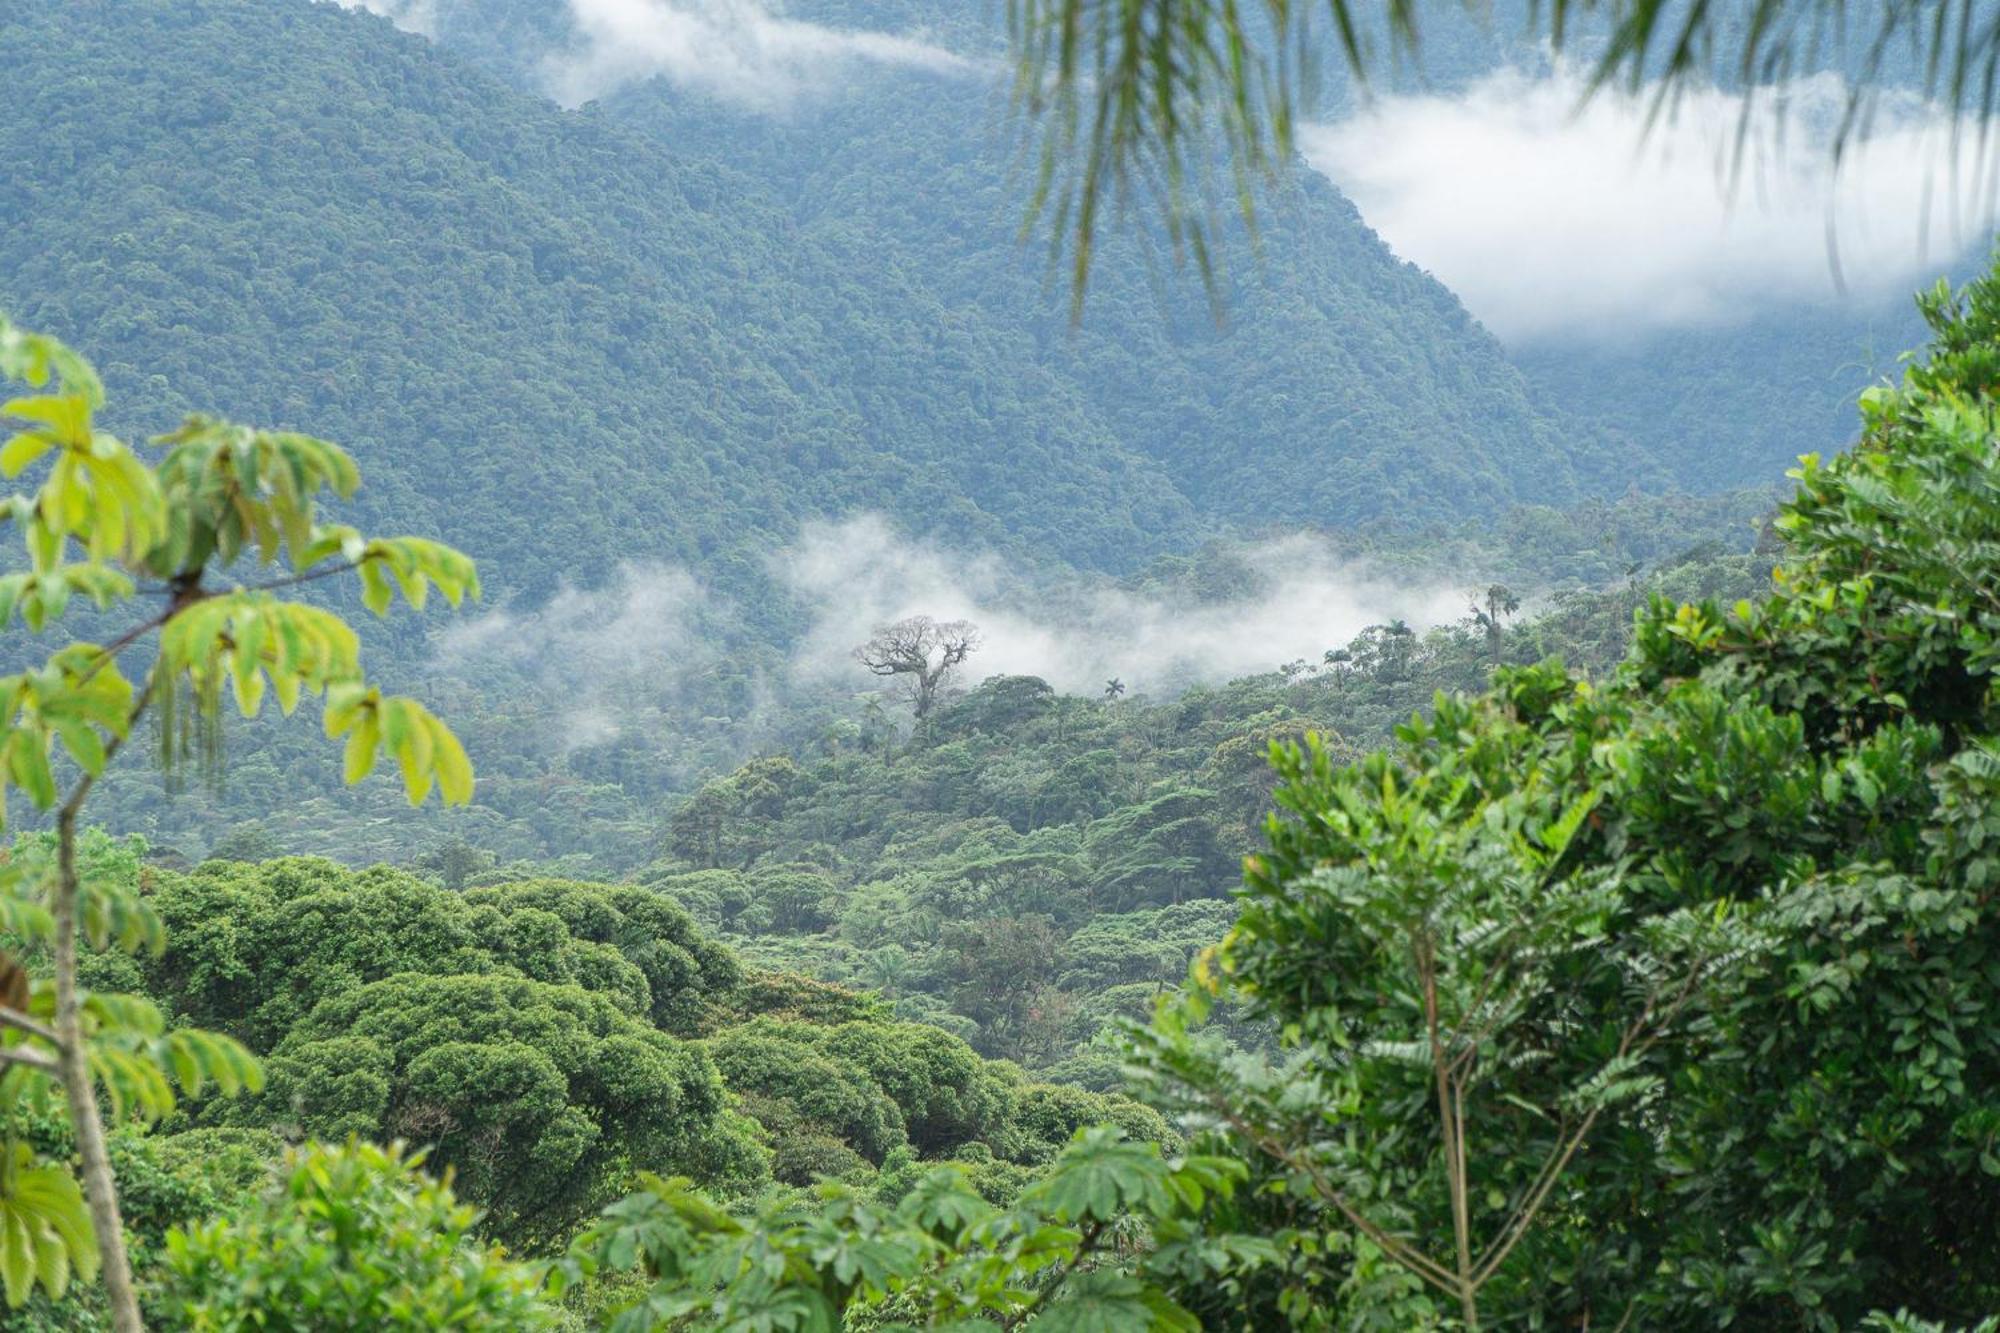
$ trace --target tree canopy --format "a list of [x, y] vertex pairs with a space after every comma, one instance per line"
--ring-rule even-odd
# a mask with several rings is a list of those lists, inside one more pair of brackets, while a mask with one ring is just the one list
[[[1118, 1257], [1080, 1263], [1111, 1211], [1150, 1196], [1113, 1136], [1086, 1133], [1017, 1207], [1064, 1197], [1053, 1257], [1008, 1248], [1018, 1215], [939, 1227], [915, 1194], [886, 1216], [830, 1191], [809, 1211], [762, 1217], [754, 1240], [791, 1258], [743, 1265], [743, 1235], [676, 1184], [652, 1184], [605, 1231], [648, 1226], [652, 1311], [850, 1309], [935, 1328], [991, 1302], [1072, 1328], [1113, 1307], [1120, 1327], [1462, 1327], [1526, 1324], [1916, 1328], [1975, 1323], [2000, 1300], [1994, 1177], [2000, 1174], [2000, 1041], [1991, 1014], [1999, 937], [1991, 833], [2000, 817], [2000, 578], [2000, 275], [1923, 298], [1935, 335], [1927, 357], [1862, 401], [1863, 439], [1845, 456], [1804, 460], [1776, 525], [1788, 545], [1770, 593], [1734, 603], [1651, 601], [1626, 660], [1596, 680], [1552, 662], [1500, 669], [1487, 692], [1443, 696], [1357, 764], [1315, 739], [1273, 747], [1280, 783], [1266, 851], [1248, 858], [1239, 920], [1147, 1022], [1126, 1025], [1126, 1072], [1190, 1134], [1190, 1155], [1162, 1179], [1169, 1202], [1130, 1224], [1146, 1239]], [[1033, 1292], [997, 1293], [978, 1262], [1000, 1252], [1055, 1273]], [[1219, 999], [1278, 1038], [1246, 1048], [1208, 1020]], [[866, 1261], [814, 1240], [835, 1231], [880, 1242]], [[1085, 1204], [1095, 1173], [1128, 1183]]]

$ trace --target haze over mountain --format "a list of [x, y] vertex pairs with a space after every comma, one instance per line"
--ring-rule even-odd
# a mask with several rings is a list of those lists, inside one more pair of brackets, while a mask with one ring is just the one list
[[1012, 244], [1017, 212], [991, 102], [978, 83], [902, 65], [796, 116], [743, 116], [657, 84], [632, 87], [616, 107], [564, 112], [373, 16], [322, 4], [28, 4], [0, 19], [26, 102], [0, 136], [0, 305], [94, 348], [127, 424], [150, 430], [198, 403], [245, 419], [312, 429], [350, 445], [369, 470], [373, 506], [438, 529], [482, 559], [495, 592], [547, 592], [557, 551], [598, 572], [634, 556], [697, 566], [730, 589], [762, 583], [761, 554], [807, 519], [879, 510], [907, 531], [1087, 569], [1125, 570], [1233, 525], [1466, 519], [1524, 500], [1566, 502], [1646, 473], [1628, 451], [1546, 407], [1447, 291], [1389, 253], [1335, 191], [1307, 179], [1268, 215], [1264, 244], [1291, 257], [1282, 271], [1233, 262], [1231, 320], [1218, 328], [1198, 291], [1123, 243], [1108, 247], [1085, 325], [1073, 334], [1035, 253]]
[[[1841, 443], [1853, 388], [1852, 325], [1830, 316], [1765, 357], [1733, 356], [1770, 327], [1682, 330], [1632, 348], [1509, 350], [1431, 276], [1398, 258], [1335, 187], [1304, 171], [1262, 206], [1258, 250], [1230, 232], [1218, 311], [1155, 236], [1135, 224], [1107, 233], [1080, 325], [1039, 244], [1020, 242], [1024, 181], [985, 14], [921, 3], [814, 3], [789, 10], [632, 0], [443, 0], [382, 15], [304, 0], [17, 5], [0, 18], [26, 102], [0, 133], [0, 308], [88, 347], [107, 377], [120, 428], [150, 433], [195, 408], [316, 432], [351, 447], [369, 476], [363, 511], [458, 543], [481, 561], [488, 606], [435, 642], [407, 620], [376, 630], [432, 679], [487, 760], [473, 826], [525, 855], [640, 837], [651, 801], [787, 737], [811, 734], [859, 684], [838, 671], [872, 619], [924, 612], [975, 617], [992, 631], [980, 671], [1023, 672], [1085, 690], [1110, 675], [1151, 690], [1316, 659], [1371, 624], [1452, 620], [1473, 584], [1597, 584], [1720, 535], [1742, 546], [1762, 498], [1566, 516], [1556, 510], [1640, 491], [1768, 484], [1789, 454]], [[137, 791], [125, 810], [162, 834], [279, 810], [245, 780], [225, 802]], [[1469, 79], [1503, 50], [1473, 32], [1439, 48]], [[313, 846], [373, 846], [322, 803]], [[396, 810], [386, 786], [362, 802], [378, 826]]]

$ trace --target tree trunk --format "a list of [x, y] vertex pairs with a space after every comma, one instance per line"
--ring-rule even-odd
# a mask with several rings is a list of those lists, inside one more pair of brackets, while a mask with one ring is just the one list
[[90, 1071], [77, 994], [77, 922], [80, 885], [75, 860], [75, 809], [65, 806], [58, 818], [59, 871], [54, 904], [57, 1056], [79, 1154], [83, 1184], [100, 1258], [104, 1286], [116, 1333], [142, 1333], [143, 1327], [124, 1242], [116, 1189]]
[[1423, 997], [1440, 1119], [1440, 1127], [1452, 1213], [1456, 1255], [1456, 1287], [1461, 1306], [1461, 1317], [1467, 1333], [1479, 1333], [1479, 1320], [1470, 1232], [1469, 1193], [1462, 1104], [1454, 1086], [1442, 1033], [1437, 988], [1436, 958], [1432, 941], [1420, 939], [1415, 950]]

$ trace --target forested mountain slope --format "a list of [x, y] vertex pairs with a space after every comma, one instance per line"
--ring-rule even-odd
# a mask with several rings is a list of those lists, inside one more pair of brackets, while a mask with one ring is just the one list
[[1783, 473], [1802, 453], [1828, 454], [1850, 443], [1853, 400], [1860, 391], [1896, 372], [1897, 349], [1917, 340], [1922, 323], [1908, 300], [1879, 303], [1857, 300], [1833, 307], [1780, 310], [1732, 327], [1660, 331], [1629, 345], [1542, 344], [1521, 349], [1512, 356], [1540, 394], [1623, 438], [1666, 471], [1670, 484], [1696, 491], [1760, 484]]
[[1660, 473], [1536, 403], [1500, 348], [1443, 287], [1413, 267], [1393, 262], [1353, 206], [1318, 178], [1302, 173], [1259, 215], [1260, 256], [1235, 243], [1221, 255], [1223, 324], [1219, 325], [1194, 273], [1174, 268], [1169, 246], [1108, 235], [1080, 328], [1068, 327], [1066, 273], [1048, 271], [1039, 246], [1017, 244], [1024, 177], [1000, 102], [917, 80], [879, 80], [796, 117], [760, 117], [652, 80], [608, 97], [605, 112], [663, 142], [695, 145], [768, 184], [809, 234], [845, 267], [929, 305], [1029, 331], [1053, 362], [1072, 367], [1086, 391], [1203, 514], [1234, 525], [1346, 524], [1366, 520], [1486, 519], [1523, 498], [1601, 493]]
[[[1196, 525], [1192, 509], [1031, 365], [946, 330], [895, 323], [877, 297], [797, 244], [787, 221], [720, 166], [649, 151], [600, 123], [507, 91], [377, 20], [326, 6], [285, 3], [15, 7], [0, 31], [31, 94], [4, 134], [5, 303], [21, 315], [90, 336], [134, 425], [160, 426], [192, 403], [148, 390], [164, 376], [199, 402], [244, 418], [305, 426], [348, 443], [372, 467], [374, 505], [436, 523], [484, 560], [498, 590], [545, 586], [560, 555], [600, 569], [625, 551], [689, 560], [742, 550], [803, 514], [857, 504], [979, 525], [993, 541], [1043, 542], [1080, 561], [1176, 541]], [[981, 489], [980, 460], [1004, 439], [1021, 467]], [[901, 404], [902, 430], [878, 428], [881, 399]]]
[[[1837, 274], [1841, 253], [1828, 250], [1826, 290], [1818, 300], [1747, 300], [1732, 316], [1687, 327], [1638, 330], [1592, 327], [1507, 347], [1535, 403], [1565, 420], [1566, 452], [1581, 457], [1589, 440], [1616, 439], [1627, 448], [1604, 457], [1641, 485], [1704, 491], [1769, 484], [1803, 452], [1830, 452], [1849, 443], [1854, 395], [1894, 372], [1897, 351], [1922, 341], [1923, 324], [1906, 292], [1852, 291]], [[898, 217], [934, 215], [941, 241], [918, 226], [891, 233], [922, 251], [930, 265], [952, 260], [952, 240], [966, 231], [962, 193], [907, 195], [893, 186], [908, 155], [938, 156], [914, 129], [966, 122], [965, 138], [990, 150], [1013, 142], [936, 85], [910, 82], [846, 101], [832, 113], [774, 123], [654, 84], [610, 96], [605, 109], [638, 127], [684, 140], [692, 118], [747, 170], [785, 182], [802, 214], [868, 215], [885, 207], [876, 190], [884, 186]], [[1527, 3], [1507, 0], [1471, 13], [1449, 4], [1424, 11], [1420, 52], [1393, 59], [1385, 32], [1375, 35], [1371, 95], [1459, 95], [1502, 68], [1547, 73], [1551, 60]], [[1299, 262], [1338, 245], [1339, 220], [1292, 200], [1269, 215], [1262, 257], [1225, 256], [1238, 272], [1237, 308], [1260, 304], [1280, 324], [1292, 313], [1283, 290]], [[783, 11], [840, 27], [922, 32], [975, 51], [997, 31], [997, 7], [874, 0], [793, 0]], [[1221, 474], [1203, 500], [1227, 513], [1236, 502], [1311, 518], [1325, 487], [1300, 478], [1283, 455], [1262, 462], [1281, 485]], [[1911, 282], [1925, 284], [1947, 271], [1960, 282], [1976, 273], [1982, 254], [1976, 226], [1935, 236], [1934, 270]], [[1354, 116], [1366, 102], [1336, 62], [1324, 74], [1322, 118]], [[1767, 148], [1754, 150], [1743, 170], [1759, 185], [1817, 150], [1801, 146], [1793, 159]], [[1900, 48], [1887, 54], [1884, 79], [1891, 88], [1920, 86], [1924, 71]], [[1754, 230], [1768, 204], [1755, 184], [1735, 184], [1737, 226]], [[1582, 15], [1570, 35], [1571, 61], [1580, 66], [1598, 49], [1595, 16]], [[512, 50], [561, 40], [559, 23], [509, 34]], [[1446, 485], [1458, 470], [1440, 445], [1418, 456], [1437, 481]], [[1093, 302], [1117, 307], [1119, 275], [1099, 274]], [[447, 0], [467, 14], [520, 5], [520, 0]], [[1635, 136], [1629, 151], [1641, 162], [1669, 156], [1672, 150]], [[1343, 334], [1353, 356], [1369, 358], [1372, 328]], [[1198, 281], [1186, 272], [1176, 282], [1189, 309], [1199, 300]], [[1841, 51], [1831, 42], [1811, 63], [1839, 69]], [[818, 202], [829, 181], [847, 185], [836, 208]], [[1831, 234], [1853, 245], [1855, 221], [1833, 222]], [[1850, 70], [1859, 64], [1859, 42], [1844, 55]], [[1303, 168], [1295, 175], [1314, 186], [1318, 175]], [[1469, 195], [1461, 206], [1474, 211], [1485, 201]], [[1235, 404], [1255, 415], [1262, 404]], [[454, 26], [443, 39], [464, 41]]]
[[[1265, 202], [1261, 253], [1228, 248], [1228, 310], [1256, 313], [1248, 328], [1213, 330], [1197, 278], [1159, 252], [1151, 269], [1131, 256], [1131, 227], [1108, 229], [1083, 328], [1071, 339], [1057, 331], [1066, 274], [1050, 274], [1015, 242], [1027, 189], [1020, 137], [1000, 93], [977, 95], [966, 79], [907, 77], [876, 69], [780, 111], [658, 78], [584, 84], [610, 117], [680, 154], [696, 150], [754, 177], [849, 269], [1026, 328], [1089, 368], [1089, 381], [1204, 512], [1242, 521], [1346, 522], [1357, 516], [1480, 512], [1511, 476], [1536, 475], [1535, 448], [1547, 446], [1564, 456], [1541, 476], [1575, 472], [1585, 488], [1682, 487], [1698, 492], [1768, 484], [1800, 454], [1845, 446], [1855, 394], [1893, 369], [1893, 351], [1921, 337], [1921, 323], [1906, 296], [1837, 295], [1833, 280], [1823, 301], [1774, 303], [1717, 323], [1643, 333], [1597, 328], [1508, 348], [1513, 372], [1410, 352], [1458, 345], [1457, 305], [1437, 285], [1375, 266], [1376, 240], [1312, 170], [1296, 171], [1289, 191]], [[1525, 4], [1505, 3], [1477, 16], [1446, 6], [1426, 14], [1418, 58], [1390, 59], [1381, 33], [1374, 92], [1457, 95], [1500, 68], [1548, 69]], [[551, 73], [591, 47], [566, 0], [441, 0], [423, 9], [437, 41], [533, 91], [561, 81]], [[771, 10], [840, 31], [910, 36], [973, 55], [1001, 50], [999, 6], [908, 0], [794, 0]], [[1341, 69], [1326, 70], [1323, 116], [1352, 116], [1362, 103]], [[1355, 459], [1355, 435], [1378, 439], [1353, 468], [1325, 468], [1325, 421], [1342, 459]], [[1524, 396], [1560, 437], [1518, 426]], [[1570, 39], [1579, 61], [1595, 48], [1587, 17]], [[1891, 58], [1890, 81], [1919, 82], [1922, 71]], [[1497, 471], [1466, 440], [1491, 441], [1503, 460]], [[1296, 346], [1329, 348], [1318, 360], [1287, 355]]]
[[807, 516], [877, 508], [908, 526], [1064, 564], [1117, 569], [1187, 544], [1217, 519], [1343, 522], [1379, 515], [1449, 519], [1494, 512], [1516, 498], [1562, 499], [1604, 482], [1599, 445], [1555, 427], [1499, 351], [1443, 289], [1389, 255], [1330, 189], [1301, 190], [1287, 268], [1217, 329], [1199, 298], [1174, 287], [1164, 323], [1140, 257], [1111, 255], [1091, 320], [1075, 340], [1033, 254], [1012, 244], [1018, 198], [988, 153], [990, 98], [954, 87], [963, 114], [935, 122], [922, 73], [813, 109], [816, 122], [894, 115], [910, 134], [886, 185], [875, 138], [787, 193], [737, 134], [720, 139], [696, 110], [664, 103], [672, 135], [633, 133], [639, 114], [565, 113], [372, 16], [328, 5], [200, 2], [11, 6], [0, 26], [25, 101], [0, 132], [0, 306], [94, 347], [127, 426], [148, 432], [197, 402], [247, 419], [311, 428], [352, 447], [371, 475], [371, 507], [435, 528], [482, 559], [492, 591], [546, 591], [560, 555], [591, 571], [633, 554], [695, 564], [736, 590], [758, 584], [761, 551]]

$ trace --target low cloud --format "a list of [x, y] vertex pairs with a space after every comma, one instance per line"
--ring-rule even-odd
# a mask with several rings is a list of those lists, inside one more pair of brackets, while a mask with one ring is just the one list
[[344, 7], [364, 10], [388, 18], [398, 27], [433, 39], [437, 35], [439, 0], [336, 0]]
[[1550, 76], [1497, 73], [1458, 97], [1392, 97], [1365, 113], [1302, 133], [1305, 158], [1345, 191], [1398, 254], [1440, 277], [1498, 335], [1513, 342], [1636, 336], [1655, 329], [1728, 325], [1774, 307], [1833, 301], [1843, 293], [1867, 301], [1902, 295], [1966, 252], [1990, 231], [1992, 175], [1973, 130], [1954, 142], [1948, 117], [1910, 98], [1885, 96], [1837, 168], [1830, 148], [1849, 94], [1837, 77], [1820, 75], [1761, 95], [1738, 169], [1735, 151], [1744, 104], [1738, 95], [1710, 90], [1691, 93], [1648, 131], [1648, 96], [1603, 91], [1586, 100], [1583, 78], [1560, 67]]
[[666, 658], [684, 660], [691, 649], [699, 649], [697, 618], [709, 601], [699, 584], [684, 570], [653, 565], [626, 564], [603, 588], [585, 590], [565, 586], [538, 611], [499, 610], [448, 626], [437, 638], [438, 656], [447, 667], [477, 659], [529, 665], [544, 673], [581, 679], [586, 673], [613, 673], [656, 664]]
[[577, 38], [570, 49], [546, 58], [543, 73], [548, 92], [564, 105], [577, 105], [633, 81], [659, 76], [675, 84], [763, 111], [781, 111], [802, 97], [833, 91], [873, 66], [959, 75], [975, 71], [977, 64], [919, 36], [842, 29], [786, 18], [754, 0], [568, 0]]
[[[958, 552], [898, 536], [880, 517], [809, 525], [794, 543], [771, 556], [771, 572], [807, 613], [808, 629], [761, 681], [752, 709], [728, 722], [729, 743], [746, 755], [771, 738], [787, 702], [849, 697], [880, 685], [851, 656], [878, 626], [915, 614], [976, 623], [982, 639], [961, 684], [1000, 674], [1038, 675], [1066, 692], [1094, 694], [1114, 675], [1135, 691], [1161, 692], [1258, 673], [1344, 645], [1365, 627], [1401, 618], [1419, 629], [1462, 617], [1466, 600], [1457, 584], [1422, 582], [1343, 559], [1322, 540], [1300, 534], [1241, 549], [1236, 558], [1242, 591], [1228, 598], [1202, 600], [1171, 592], [1136, 592], [1091, 575], [1054, 585], [1026, 580], [990, 554]], [[541, 733], [550, 752], [567, 753], [614, 740], [629, 726], [652, 727], [686, 701], [692, 684], [741, 646], [725, 642], [735, 621], [727, 601], [678, 568], [630, 564], [599, 589], [564, 588], [539, 610], [499, 609], [445, 628], [436, 640], [436, 665], [446, 677], [488, 688], [508, 679], [524, 686], [513, 709]]]
[[613, 740], [621, 731], [621, 719], [636, 706], [635, 685], [656, 699], [717, 659], [718, 652], [702, 621], [714, 604], [699, 583], [682, 569], [628, 563], [611, 581], [596, 589], [563, 588], [538, 610], [501, 609], [447, 626], [435, 640], [437, 664], [446, 672], [472, 680], [501, 666], [534, 685], [540, 696], [556, 705], [549, 719], [550, 740], [556, 750], [569, 751]]
[[1053, 590], [1026, 587], [993, 557], [961, 554], [897, 537], [879, 517], [813, 526], [774, 562], [775, 571], [812, 610], [812, 626], [795, 653], [794, 671], [803, 681], [864, 680], [850, 653], [876, 626], [913, 615], [975, 622], [983, 645], [967, 666], [968, 680], [999, 674], [1034, 674], [1067, 691], [1093, 693], [1114, 675], [1135, 689], [1160, 690], [1263, 672], [1300, 657], [1315, 660], [1368, 626], [1401, 618], [1420, 628], [1460, 617], [1465, 603], [1455, 585], [1412, 586], [1409, 580], [1340, 559], [1322, 540], [1291, 536], [1249, 548], [1241, 557], [1252, 577], [1243, 596], [1219, 602], [1140, 594], [1101, 582]]

